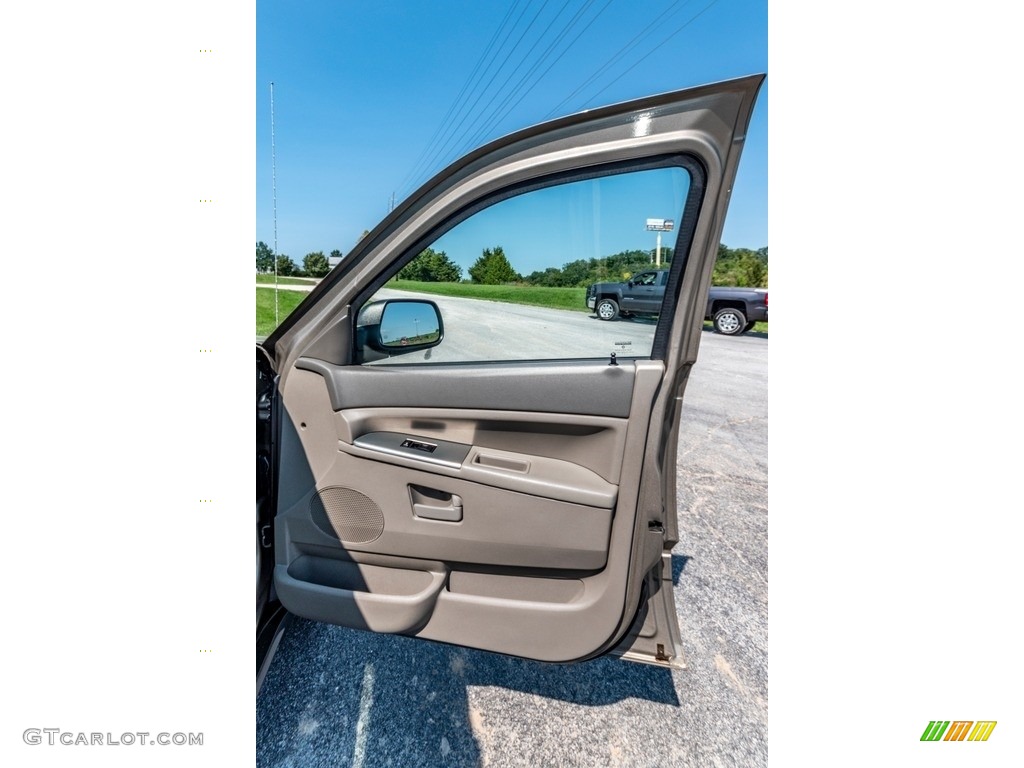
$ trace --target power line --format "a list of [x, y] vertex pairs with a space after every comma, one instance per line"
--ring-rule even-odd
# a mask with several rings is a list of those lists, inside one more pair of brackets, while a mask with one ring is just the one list
[[[550, 0], [544, 0], [541, 7], [531, 20], [509, 52], [506, 58], [490, 78], [480, 93], [469, 108], [470, 115], [482, 97], [493, 82], [495, 78], [501, 71], [519, 46]], [[454, 137], [455, 130], [451, 136], [437, 152], [434, 159], [445, 157], [450, 148], [451, 142]]]
[[[605, 4], [550, 64], [533, 82], [519, 98], [505, 109], [499, 116], [498, 113], [522, 88], [528, 78], [549, 54], [548, 52], [541, 58], [499, 106], [492, 117], [486, 124], [482, 131], [475, 135], [473, 142], [478, 142], [520, 104], [546, 76], [549, 71], [557, 64], [610, 5], [613, 0], [608, 0]], [[575, 24], [575, 20], [562, 34], [555, 42], [560, 41]]]
[[[526, 0], [526, 3], [500, 43], [496, 51], [481, 74], [480, 78], [467, 95], [465, 100], [456, 111], [450, 124], [453, 133], [471, 97], [477, 92], [477, 88], [493, 64], [497, 62], [510, 38], [529, 8], [533, 0]], [[503, 68], [512, 54], [519, 45], [532, 24], [532, 20], [527, 28], [521, 34], [486, 84], [482, 87], [473, 104], [469, 108], [470, 112]], [[545, 0], [545, 6], [549, 0]]]
[[[416, 178], [416, 174], [423, 162], [428, 159], [435, 142], [442, 131], [449, 125], [448, 120], [471, 84], [480, 72], [480, 68], [491, 52], [495, 41], [501, 33], [515, 9], [522, 0], [515, 0], [508, 10], [497, 28], [486, 45], [472, 72], [451, 104], [428, 143], [408, 173], [399, 186], [402, 190], [411, 179]], [[488, 63], [485, 72], [490, 68], [490, 63]]]
[[[548, 67], [534, 79], [533, 74], [558, 50], [559, 43], [580, 23], [596, 0], [587, 0], [554, 36], [543, 51], [503, 97], [496, 108], [488, 114], [488, 109], [503, 92], [515, 76], [521, 72], [526, 62], [545, 37], [544, 32], [539, 36], [472, 121], [457, 136], [453, 133], [441, 151], [450, 149], [448, 155], [439, 153], [435, 157], [434, 167], [443, 166], [454, 156], [463, 154], [470, 148], [479, 144], [479, 139], [484, 136], [527, 96], [532, 90], [565, 55], [604, 12], [614, 0], [608, 0], [577, 34], [558, 54]], [[483, 125], [458, 151], [459, 142], [480, 125], [483, 120]], [[550, 21], [549, 26], [555, 22], [569, 5], [567, 0]], [[506, 105], [522, 93], [510, 106]]]
[[[613, 0], [608, 0], [538, 76], [533, 76], [555, 52], [566, 37], [584, 18], [596, 0], [587, 0], [555, 35], [541, 54], [526, 68], [527, 61], [546, 36], [546, 31], [541, 33], [518, 61], [472, 120], [468, 120], [498, 76], [510, 63], [513, 56], [550, 2], [545, 0], [482, 88], [479, 87], [512, 36], [533, 0], [528, 0], [498, 46], [491, 60], [481, 69], [484, 61], [518, 4], [516, 0], [489, 41], [487, 48], [418, 161], [403, 183], [401, 189], [411, 180], [415, 181], [450, 160], [452, 151], [459, 155], [477, 145], [520, 104], [572, 48], [609, 6]], [[678, 15], [693, 0], [675, 0], [621, 48], [596, 71], [545, 115], [545, 119], [551, 117], [578, 94], [594, 83], [665, 25], [666, 21]], [[659, 42], [617, 76], [581, 103], [577, 110], [594, 100], [689, 26], [720, 0], [712, 1]], [[569, 4], [567, 0], [548, 23], [549, 27], [561, 16]], [[510, 83], [525, 68], [525, 73], [506, 91]], [[464, 112], [467, 119], [460, 124], [459, 118]], [[497, 106], [490, 110], [491, 105], [500, 98]], [[461, 143], [467, 136], [471, 137], [459, 149]]]
[[544, 119], [554, 116], [562, 106], [569, 102], [574, 96], [596, 80], [623, 57], [651, 35], [666, 19], [677, 14], [682, 8], [689, 4], [690, 0], [677, 0], [659, 14], [585, 81], [574, 90], [545, 115]]
[[[536, 39], [533, 44], [520, 61], [508, 74], [506, 78], [484, 106], [477, 114], [471, 123], [467, 124], [459, 138], [460, 139], [474, 129], [498, 96], [504, 89], [544, 38], [546, 32], [542, 32]], [[568, 6], [571, 0], [566, 0], [548, 24], [548, 28], [558, 19]], [[591, 4], [595, 0], [586, 0], [585, 5], [575, 14], [574, 19]], [[572, 19], [568, 24], [572, 25]], [[461, 151], [455, 154], [462, 154]], [[560, 38], [556, 37], [556, 41]]]
[[692, 24], [711, 7], [718, 4], [719, 0], [712, 0], [707, 5], [699, 10], [684, 24], [661, 42], [654, 46], [644, 55], [639, 58], [634, 65], [621, 75], [617, 77], [588, 99], [584, 103], [591, 101], [598, 97], [616, 83], [621, 80], [634, 70], [650, 55]]

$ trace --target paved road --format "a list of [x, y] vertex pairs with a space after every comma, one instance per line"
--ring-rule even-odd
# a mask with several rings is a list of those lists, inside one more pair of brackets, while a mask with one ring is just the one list
[[688, 670], [677, 673], [607, 658], [572, 666], [545, 665], [398, 637], [380, 636], [295, 619], [287, 632], [257, 702], [257, 765], [266, 767], [351, 766], [691, 766], [695, 768], [767, 764], [767, 339], [753, 335], [730, 339], [706, 332], [688, 391], [681, 432], [677, 478], [681, 542], [673, 552], [676, 597]]
[[569, 349], [572, 357], [607, 357], [614, 351], [620, 355], [648, 356], [651, 351], [656, 323], [655, 319], [641, 318], [611, 322], [602, 321], [586, 311], [579, 312], [465, 298], [432, 295], [387, 289], [381, 289], [374, 298], [422, 298], [435, 301], [441, 311], [446, 335], [439, 347], [394, 358], [395, 362], [404, 363], [422, 361], [435, 362], [544, 359], [563, 359]]
[[[446, 335], [441, 345], [433, 349], [393, 357], [394, 362], [457, 362], [511, 359], [555, 359], [565, 357], [568, 343], [576, 357], [603, 357], [611, 354], [646, 356], [650, 354], [656, 322], [648, 317], [618, 322], [604, 322], [587, 313], [465, 298], [401, 291], [384, 288], [375, 293], [374, 299], [401, 298], [422, 298], [436, 302], [441, 310]], [[313, 286], [285, 286], [281, 289], [310, 291]], [[258, 283], [257, 288], [274, 288]]]

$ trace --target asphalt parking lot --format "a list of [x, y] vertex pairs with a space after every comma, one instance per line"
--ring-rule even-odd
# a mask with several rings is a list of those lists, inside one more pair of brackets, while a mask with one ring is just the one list
[[547, 665], [399, 637], [375, 635], [296, 619], [289, 626], [257, 701], [257, 766], [281, 768], [305, 766], [709, 766], [759, 766], [767, 764], [767, 528], [768, 338], [755, 334], [731, 338], [704, 332], [699, 359], [686, 394], [677, 468], [680, 541], [673, 553], [675, 592], [688, 670], [675, 672], [606, 658], [571, 666]]

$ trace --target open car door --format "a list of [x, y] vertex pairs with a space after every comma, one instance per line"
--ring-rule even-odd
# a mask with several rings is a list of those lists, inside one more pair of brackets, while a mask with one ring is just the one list
[[[682, 394], [697, 354], [709, 284], [744, 136], [762, 76], [753, 76], [577, 114], [516, 133], [472, 153], [433, 178], [368, 234], [264, 344], [277, 386], [268, 403], [273, 434], [270, 473], [274, 591], [287, 611], [306, 618], [361, 629], [406, 635], [549, 662], [573, 662], [613, 651], [634, 660], [679, 667], [681, 661], [669, 555], [676, 541], [676, 446]], [[545, 296], [569, 295], [567, 309], [528, 305], [544, 301], [514, 283], [521, 273], [574, 285], [574, 268], [616, 282], [653, 267], [654, 233], [644, 230], [648, 216], [675, 221], [658, 255], [669, 272], [659, 315], [602, 321], [588, 311], [582, 290], [545, 288]], [[396, 275], [455, 279], [450, 264], [468, 265], [474, 282], [494, 285], [488, 301], [460, 290], [458, 282], [392, 282]]]

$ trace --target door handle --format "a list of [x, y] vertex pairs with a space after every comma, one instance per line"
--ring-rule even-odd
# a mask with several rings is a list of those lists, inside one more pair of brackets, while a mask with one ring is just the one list
[[413, 512], [415, 517], [423, 519], [453, 522], [460, 522], [463, 517], [463, 503], [460, 496], [433, 489], [410, 485]]

